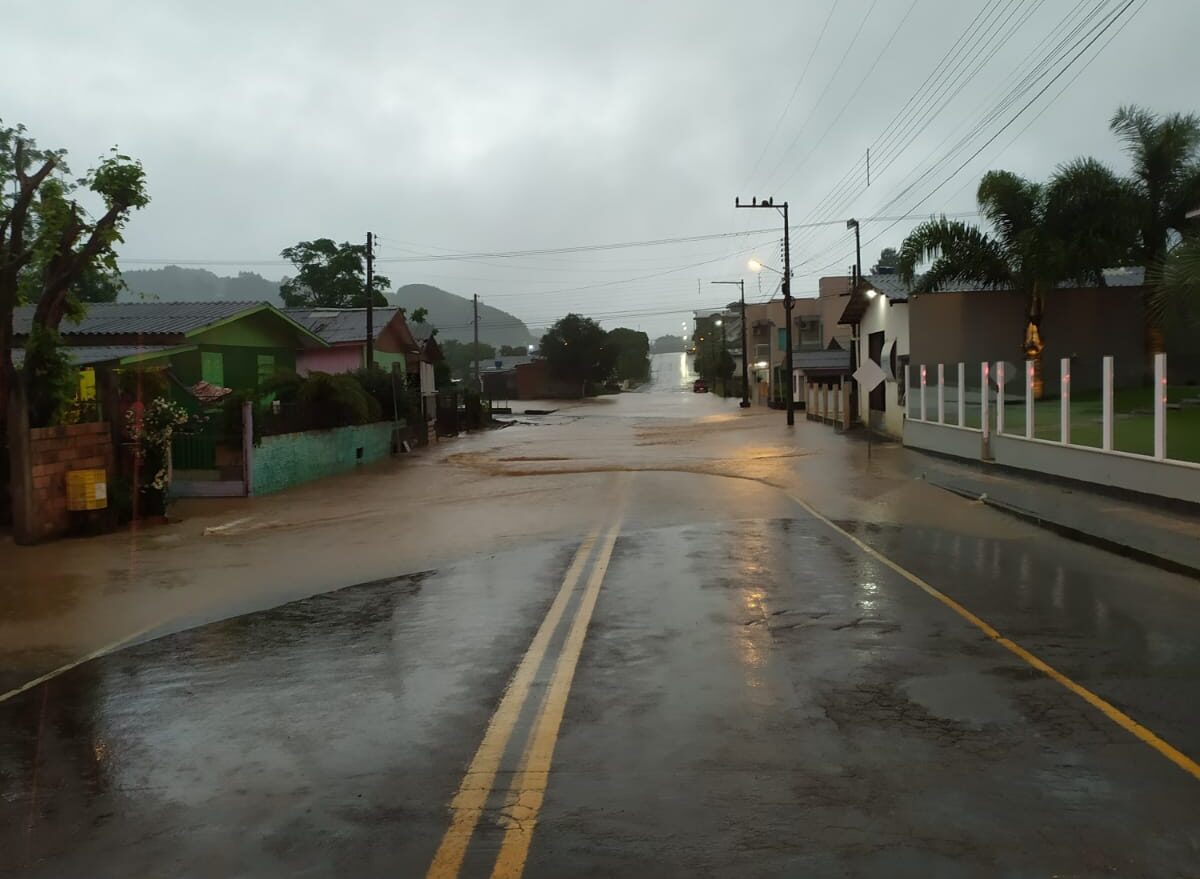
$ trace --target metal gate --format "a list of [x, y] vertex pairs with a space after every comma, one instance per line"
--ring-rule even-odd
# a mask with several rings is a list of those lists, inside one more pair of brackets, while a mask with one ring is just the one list
[[460, 417], [460, 405], [458, 392], [452, 391], [444, 391], [438, 393], [436, 397], [436, 428], [438, 436], [456, 436], [460, 431], [461, 424]]

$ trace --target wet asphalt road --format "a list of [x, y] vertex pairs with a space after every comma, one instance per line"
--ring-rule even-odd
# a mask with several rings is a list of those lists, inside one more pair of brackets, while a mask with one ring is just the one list
[[[679, 472], [613, 472], [593, 481], [580, 501], [592, 525], [571, 539], [529, 540], [416, 575], [391, 577], [157, 638], [81, 665], [0, 705], [0, 874], [23, 876], [424, 876], [455, 817], [455, 795], [487, 788], [473, 831], [459, 841], [462, 876], [487, 876], [514, 839], [528, 841], [526, 876], [1200, 876], [1200, 781], [774, 488], [755, 482]], [[967, 526], [978, 513], [958, 498], [961, 522], [912, 510], [912, 525], [890, 526], [834, 515], [836, 523], [1191, 757], [1200, 756], [1200, 709], [1195, 698], [1200, 659], [1200, 585], [1045, 533], [1020, 536]], [[495, 756], [494, 777], [466, 773], [497, 728], [546, 619], [561, 610]], [[586, 623], [557, 728], [550, 722], [576, 622]], [[648, 523], [639, 513], [673, 501], [685, 507], [674, 525]], [[556, 437], [552, 431], [503, 454], [528, 461]], [[663, 378], [647, 398], [681, 405], [676, 380]], [[533, 768], [547, 740], [553, 747], [548, 775]], [[715, 500], [723, 516], [699, 509]]]

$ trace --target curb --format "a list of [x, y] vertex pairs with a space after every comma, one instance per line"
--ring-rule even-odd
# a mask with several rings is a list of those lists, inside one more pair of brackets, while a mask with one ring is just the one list
[[969, 500], [982, 503], [993, 509], [1075, 541], [1086, 544], [1172, 572], [1200, 580], [1200, 568], [1150, 551], [1081, 530], [1044, 517], [1037, 513], [971, 491], [925, 478], [928, 484]]

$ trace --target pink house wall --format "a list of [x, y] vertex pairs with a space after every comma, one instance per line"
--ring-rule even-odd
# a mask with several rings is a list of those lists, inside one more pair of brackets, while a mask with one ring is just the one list
[[352, 371], [362, 366], [363, 361], [362, 346], [355, 344], [318, 349], [305, 349], [297, 352], [297, 373], [303, 377], [314, 371], [330, 373], [342, 373]]

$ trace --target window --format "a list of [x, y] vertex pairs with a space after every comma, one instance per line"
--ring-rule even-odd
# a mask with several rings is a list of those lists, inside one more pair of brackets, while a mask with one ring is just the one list
[[267, 380], [273, 376], [276, 371], [275, 359], [274, 355], [268, 354], [259, 354], [257, 357], [257, 386], [261, 387]]
[[224, 387], [223, 356], [220, 352], [201, 352], [201, 379], [214, 386]]
[[755, 345], [755, 359], [761, 361], [770, 359], [770, 347], [769, 343], [760, 343]]
[[802, 317], [796, 318], [797, 336], [797, 348], [804, 350], [820, 350], [823, 346], [822, 322], [820, 317]]
[[778, 341], [777, 348], [782, 351], [786, 352], [787, 348], [786, 328], [777, 328], [777, 339]]

